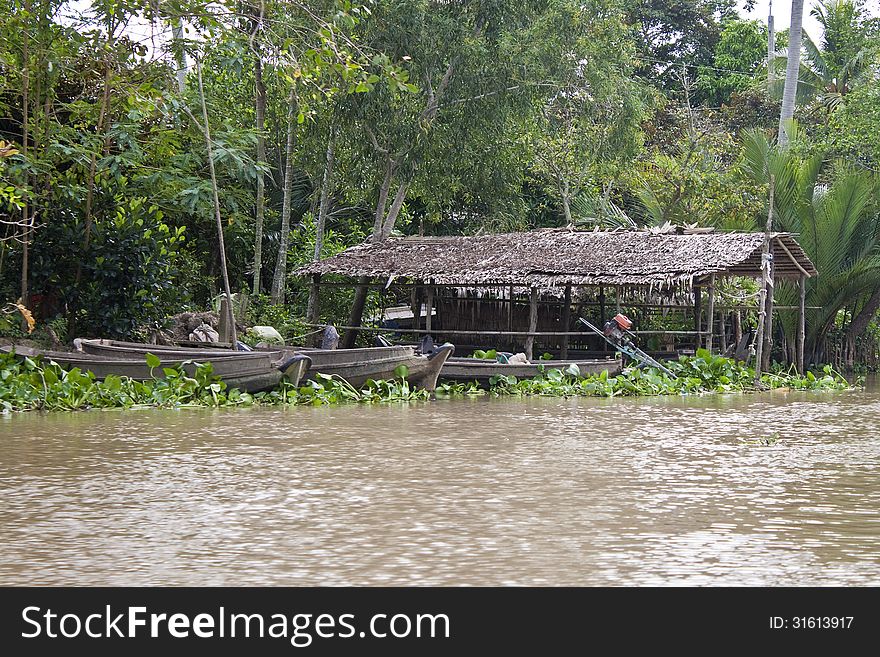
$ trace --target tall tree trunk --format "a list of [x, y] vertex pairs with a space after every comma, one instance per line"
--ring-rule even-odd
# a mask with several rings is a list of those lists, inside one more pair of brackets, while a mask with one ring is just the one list
[[332, 185], [332, 178], [335, 154], [335, 128], [331, 126], [327, 147], [325, 159], [325, 168], [323, 174], [322, 184], [318, 214], [316, 225], [316, 235], [314, 253], [314, 260], [317, 261], [321, 259], [321, 253], [323, 249], [323, 245], [327, 214], [329, 210], [329, 204]]
[[185, 82], [187, 63], [186, 53], [183, 44], [183, 31], [180, 18], [177, 18], [172, 21], [172, 42], [175, 52], [175, 60], [177, 65], [176, 76], [179, 94], [185, 93]]
[[[374, 221], [373, 241], [385, 240], [392, 232], [410, 184], [404, 181], [400, 182], [398, 189], [387, 216], [384, 216], [387, 199], [395, 170], [402, 164], [403, 156], [393, 159], [388, 155], [386, 170], [380, 190]], [[425, 107], [419, 117], [419, 124], [426, 129], [432, 124], [439, 111], [440, 101], [449, 87], [456, 65], [456, 59], [449, 63], [435, 92], [428, 82], [428, 96]], [[368, 292], [366, 281], [362, 279], [356, 290], [349, 322], [349, 326], [360, 326], [364, 307]], [[349, 348], [354, 345], [356, 334], [355, 330], [348, 330], [343, 339], [343, 348]]]
[[387, 199], [389, 194], [395, 167], [393, 159], [389, 156], [386, 162], [386, 169], [379, 191], [379, 195], [374, 215], [374, 225], [372, 235], [372, 240], [377, 241], [381, 240], [387, 204]]
[[[331, 126], [327, 147], [324, 171], [321, 190], [316, 229], [315, 247], [313, 256], [314, 262], [321, 259], [326, 222], [326, 217], [328, 212], [334, 162], [334, 149], [335, 129]], [[313, 323], [317, 321], [317, 317], [319, 286], [316, 282], [312, 284], [310, 291], [307, 306], [307, 313], [308, 321]]]
[[219, 253], [222, 278], [227, 301], [230, 341], [235, 345], [237, 341], [233, 304], [233, 299], [228, 274], [225, 250], [225, 244], [217, 181], [213, 158], [210, 130], [201, 70], [201, 62], [197, 60], [197, 73], [203, 120], [203, 131], [206, 144], [207, 158], [212, 186], [212, 190], [216, 224], [218, 235]]
[[[393, 176], [396, 167], [396, 163], [389, 155], [386, 161], [386, 168], [380, 188], [374, 216], [374, 226], [371, 238], [374, 242], [383, 240], [384, 229], [387, 222], [385, 214]], [[361, 278], [355, 292], [348, 324], [354, 327], [360, 326], [362, 319], [362, 314], [368, 294], [367, 278]], [[356, 342], [357, 330], [349, 329], [344, 335], [342, 341], [342, 348], [352, 348]]]
[[286, 152], [281, 224], [278, 253], [271, 291], [271, 301], [276, 304], [283, 303], [285, 298], [287, 253], [289, 241], [292, 186], [294, 164], [293, 160], [295, 131], [295, 105], [296, 97], [294, 88], [292, 88], [289, 97]]
[[570, 205], [570, 198], [568, 184], [566, 181], [564, 188], [562, 196], [562, 202], [566, 226], [570, 226], [573, 225], [573, 221], [572, 216]]
[[404, 201], [409, 186], [409, 182], [401, 182], [396, 193], [383, 226], [381, 240], [387, 239], [390, 236]]
[[[29, 36], [26, 28], [23, 32], [22, 63], [22, 145], [21, 152], [26, 160], [28, 156], [30, 100], [29, 96], [30, 88]], [[21, 294], [21, 303], [28, 306], [29, 286], [29, 236], [30, 230], [28, 209], [29, 205], [26, 195], [22, 211], [23, 236], [22, 245]], [[31, 11], [31, 0], [24, 0], [24, 9], [29, 15]], [[27, 322], [22, 318], [22, 329], [27, 331]], [[27, 184], [28, 178], [27, 174], [25, 178]]]
[[767, 68], [768, 90], [773, 87], [775, 80], [775, 21], [772, 12], [772, 4], [771, 4], [768, 17], [768, 41]]
[[[255, 221], [253, 294], [261, 293], [262, 246], [265, 208], [265, 178], [262, 172], [258, 171], [257, 176]], [[261, 58], [261, 54], [258, 50], [255, 54], [255, 100], [257, 139], [257, 162], [262, 167], [266, 161], [265, 116], [266, 108], [266, 91], [263, 79], [263, 70]]]
[[779, 123], [778, 142], [780, 146], [786, 146], [789, 140], [786, 124], [793, 118], [798, 82], [801, 52], [802, 32], [802, 25], [804, 0], [792, 0], [791, 9], [791, 23], [789, 34], [788, 50], [785, 82]]

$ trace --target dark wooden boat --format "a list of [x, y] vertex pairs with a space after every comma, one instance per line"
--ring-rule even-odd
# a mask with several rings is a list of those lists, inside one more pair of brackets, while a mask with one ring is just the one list
[[297, 386], [307, 372], [312, 360], [305, 354], [283, 354], [280, 358], [268, 353], [245, 352], [246, 358], [192, 358], [175, 353], [173, 358], [167, 353], [154, 353], [160, 360], [160, 366], [151, 369], [146, 362], [146, 353], [112, 358], [87, 353], [50, 351], [18, 346], [0, 348], [4, 352], [20, 356], [37, 357], [52, 361], [67, 369], [76, 367], [83, 371], [91, 371], [99, 380], [111, 375], [130, 377], [135, 380], [143, 381], [164, 377], [163, 369], [181, 366], [191, 376], [195, 371], [196, 363], [211, 363], [214, 374], [218, 376], [231, 388], [238, 388], [246, 392], [261, 392], [275, 387], [285, 378]]
[[231, 357], [240, 358], [252, 357], [257, 354], [268, 355], [276, 359], [282, 357], [282, 350], [278, 349], [262, 351], [239, 351], [228, 348], [220, 348], [214, 347], [206, 348], [186, 347], [167, 345], [158, 345], [103, 339], [80, 339], [75, 341], [82, 353], [109, 358], [141, 358], [150, 353], [160, 356], [184, 360], [189, 359], [208, 359], [212, 360]]
[[407, 368], [407, 379], [414, 387], [430, 391], [435, 390], [438, 378], [443, 367], [448, 358], [454, 351], [454, 346], [448, 343], [439, 347], [430, 355], [419, 355], [410, 347], [384, 347], [357, 349], [319, 350], [306, 350], [299, 352], [312, 358], [313, 365], [307, 374], [307, 378], [314, 378], [317, 373], [338, 376], [356, 387], [360, 387], [368, 380], [392, 379], [397, 377], [396, 372], [401, 365]]
[[514, 363], [502, 363], [492, 360], [473, 358], [449, 358], [441, 371], [440, 379], [463, 382], [476, 381], [481, 384], [488, 384], [491, 377], [499, 375], [514, 376], [518, 379], [528, 379], [537, 376], [541, 370], [557, 369], [564, 370], [574, 363], [578, 368], [582, 376], [597, 375], [606, 370], [610, 376], [619, 373], [621, 369], [621, 361], [619, 357], [614, 359], [562, 360], [550, 360], [538, 361], [526, 364]]
[[307, 356], [312, 361], [305, 378], [314, 379], [317, 373], [338, 376], [358, 388], [370, 379], [376, 380], [397, 378], [395, 372], [403, 364], [408, 370], [407, 380], [417, 388], [433, 391], [443, 365], [455, 349], [450, 343], [437, 348], [435, 353], [428, 356], [418, 355], [412, 346], [397, 346], [326, 350], [293, 346], [288, 346], [248, 352], [219, 349], [215, 347], [200, 348], [143, 344], [109, 340], [78, 340], [83, 352], [109, 358], [132, 358], [143, 357], [148, 352], [164, 358], [206, 359], [214, 363], [227, 360], [236, 360], [255, 355], [269, 355], [279, 360], [297, 355]]

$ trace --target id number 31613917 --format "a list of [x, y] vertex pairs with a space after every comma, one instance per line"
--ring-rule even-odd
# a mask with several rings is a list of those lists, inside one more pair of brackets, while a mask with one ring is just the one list
[[771, 629], [848, 629], [853, 626], [854, 616], [796, 616], [790, 617], [772, 616], [769, 621]]

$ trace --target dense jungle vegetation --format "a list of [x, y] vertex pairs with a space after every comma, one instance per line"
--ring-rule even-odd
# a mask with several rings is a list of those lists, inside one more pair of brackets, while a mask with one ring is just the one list
[[[250, 318], [293, 335], [300, 329], [309, 290], [289, 273], [299, 264], [363, 241], [398, 234], [455, 234], [555, 226], [659, 226], [671, 222], [761, 231], [768, 215], [770, 180], [774, 180], [774, 230], [794, 231], [822, 275], [808, 282], [807, 352], [816, 354], [831, 334], [850, 342], [873, 330], [880, 299], [880, 228], [877, 166], [880, 161], [880, 80], [878, 76], [878, 23], [859, 0], [823, 0], [807, 7], [822, 27], [821, 39], [778, 32], [775, 52], [768, 57], [766, 22], [728, 0], [81, 0], [10, 0], [0, 4], [0, 295], [0, 330], [10, 336], [49, 331], [63, 343], [78, 335], [143, 338], [177, 312], [209, 308], [222, 288], [220, 223], [231, 289], [251, 293]], [[323, 320], [343, 322], [352, 292], [337, 291], [322, 304]], [[786, 72], [793, 63], [798, 77], [789, 89], [794, 121], [783, 121]], [[777, 329], [794, 332], [793, 316]]]

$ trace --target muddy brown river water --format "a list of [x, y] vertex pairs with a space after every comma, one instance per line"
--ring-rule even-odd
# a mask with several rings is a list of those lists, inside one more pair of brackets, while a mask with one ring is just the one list
[[852, 392], [600, 400], [476, 399], [402, 405], [316, 408], [98, 412], [17, 415], [0, 418], [0, 585], [880, 585], [880, 387]]

